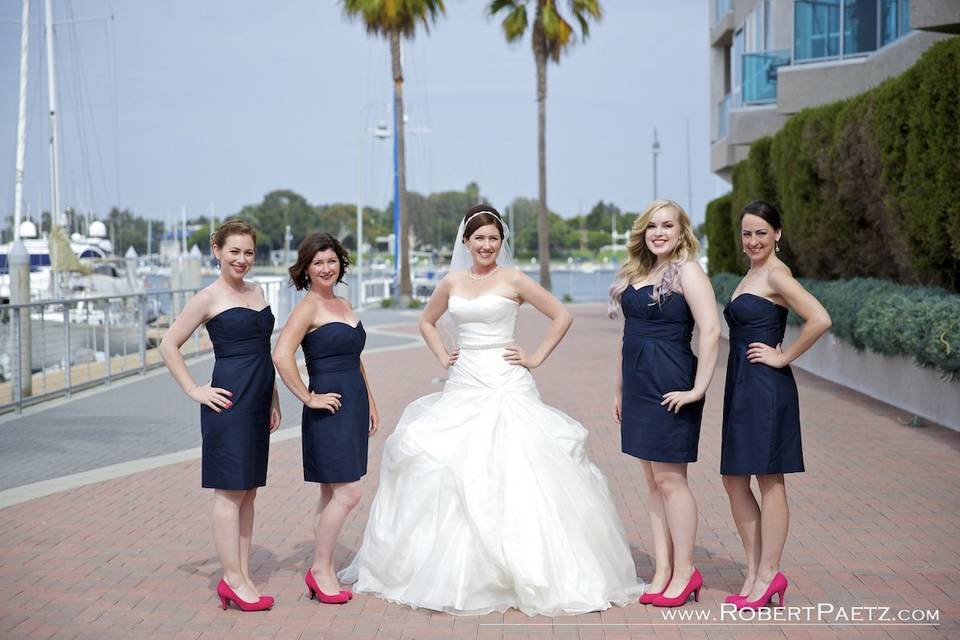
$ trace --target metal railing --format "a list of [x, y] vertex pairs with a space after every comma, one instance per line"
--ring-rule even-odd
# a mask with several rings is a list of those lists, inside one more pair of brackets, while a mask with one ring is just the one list
[[[124, 377], [143, 374], [163, 365], [157, 346], [188, 299], [200, 289], [157, 289], [134, 294], [105, 295], [0, 305], [0, 413], [15, 411], [19, 413], [26, 407], [57, 397], [69, 398], [77, 391], [98, 386], [107, 386]], [[256, 277], [276, 318], [275, 331], [282, 328], [294, 307], [305, 294], [290, 287], [285, 277]], [[344, 287], [336, 293], [350, 298], [355, 306], [379, 304], [382, 299], [391, 295], [391, 279], [380, 278], [363, 281], [363, 295]], [[206, 354], [213, 348], [202, 324], [180, 350], [187, 359]]]

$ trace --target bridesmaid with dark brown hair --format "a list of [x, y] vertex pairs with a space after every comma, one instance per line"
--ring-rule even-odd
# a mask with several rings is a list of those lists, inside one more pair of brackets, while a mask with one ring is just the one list
[[[726, 602], [750, 609], [766, 606], [777, 594], [781, 605], [789, 582], [779, 568], [789, 522], [784, 474], [804, 471], [800, 426], [798, 392], [789, 364], [809, 349], [831, 326], [831, 318], [819, 301], [794, 278], [789, 268], [777, 256], [782, 230], [781, 214], [773, 204], [758, 200], [747, 205], [741, 213], [741, 238], [743, 250], [751, 265], [723, 312], [729, 328], [729, 347], [723, 413], [721, 472], [735, 522], [746, 552], [747, 572], [740, 592], [727, 596]], [[783, 350], [782, 346], [787, 317], [791, 309], [804, 320], [799, 336]], [[756, 476], [762, 500], [758, 503], [750, 487], [751, 476]]]
[[[284, 383], [303, 404], [302, 435], [304, 480], [320, 484], [319, 500], [314, 525], [315, 543], [313, 564], [305, 573], [304, 580], [311, 597], [328, 604], [344, 604], [353, 594], [341, 588], [333, 564], [333, 554], [339, 533], [347, 517], [362, 497], [360, 480], [367, 472], [368, 438], [376, 432], [379, 418], [360, 356], [367, 338], [362, 324], [348, 301], [335, 295], [334, 287], [342, 281], [349, 263], [348, 254], [339, 241], [328, 233], [315, 232], [304, 239], [299, 248], [297, 260], [289, 269], [292, 284], [299, 290], [307, 289], [307, 294], [293, 311], [278, 339], [274, 354], [274, 361]], [[298, 346], [302, 347], [310, 385], [304, 384], [296, 364], [295, 355]]]

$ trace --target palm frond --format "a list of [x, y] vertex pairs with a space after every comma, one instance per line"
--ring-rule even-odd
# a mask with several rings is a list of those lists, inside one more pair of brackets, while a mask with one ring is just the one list
[[528, 18], [526, 8], [521, 5], [515, 7], [502, 22], [502, 26], [507, 42], [514, 42], [522, 38], [526, 30], [528, 22]]
[[590, 27], [589, 18], [599, 21], [602, 17], [602, 9], [598, 0], [570, 0], [570, 7], [572, 12], [580, 27], [582, 41], [588, 40]]
[[518, 4], [525, 4], [523, 3], [519, 3], [515, 0], [492, 0], [486, 8], [486, 12], [488, 16], [492, 17], [504, 10], [508, 13], [512, 13], [517, 8]]
[[444, 0], [340, 0], [345, 16], [350, 19], [359, 19], [371, 35], [387, 36], [391, 33], [397, 32], [408, 38], [413, 37], [419, 22], [427, 32], [440, 16], [445, 13]]

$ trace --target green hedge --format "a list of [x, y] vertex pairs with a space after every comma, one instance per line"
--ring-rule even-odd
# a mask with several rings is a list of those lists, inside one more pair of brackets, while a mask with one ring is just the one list
[[[851, 99], [798, 112], [775, 136], [754, 141], [748, 158], [734, 168], [730, 213], [736, 229], [743, 204], [758, 197], [779, 205], [785, 224], [781, 257], [800, 275], [821, 279], [877, 277], [908, 284], [925, 284], [960, 291], [960, 38], [952, 38], [932, 46], [915, 65], [901, 75]], [[721, 254], [740, 253], [737, 235], [709, 235], [710, 244], [727, 243], [727, 247], [714, 249]]]
[[737, 247], [731, 239], [738, 236], [739, 227], [732, 226], [731, 201], [731, 194], [727, 194], [709, 202], [706, 207], [704, 234], [708, 237], [707, 250], [708, 268], [711, 274], [716, 273], [743, 273], [739, 263]]
[[[883, 355], [912, 357], [918, 365], [936, 369], [949, 380], [960, 381], [960, 295], [939, 288], [907, 286], [876, 278], [858, 278], [846, 280], [824, 281], [801, 278], [801, 283], [825, 306], [833, 321], [832, 334], [859, 349], [866, 349]], [[718, 302], [725, 304], [729, 300], [742, 276], [722, 272], [711, 277]], [[792, 312], [787, 319], [790, 324], [799, 325], [803, 321]]]

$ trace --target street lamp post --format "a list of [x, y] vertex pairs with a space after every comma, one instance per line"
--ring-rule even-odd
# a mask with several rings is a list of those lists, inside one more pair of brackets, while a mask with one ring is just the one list
[[660, 145], [658, 140], [656, 128], [655, 127], [653, 132], [652, 155], [652, 159], [653, 163], [652, 166], [653, 170], [652, 174], [653, 180], [653, 199], [657, 200], [657, 159], [660, 149]]
[[[356, 284], [357, 288], [357, 307], [361, 308], [365, 301], [363, 278], [363, 218], [364, 164], [364, 150], [366, 135], [371, 134], [375, 139], [383, 140], [391, 137], [391, 132], [384, 122], [380, 122], [375, 129], [362, 128], [360, 139], [358, 181], [358, 196], [356, 212], [356, 219], [357, 231], [356, 236], [357, 258], [356, 272], [357, 276]], [[380, 105], [380, 103], [371, 103], [364, 106], [361, 112], [365, 113], [368, 109]]]

